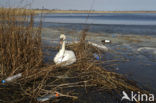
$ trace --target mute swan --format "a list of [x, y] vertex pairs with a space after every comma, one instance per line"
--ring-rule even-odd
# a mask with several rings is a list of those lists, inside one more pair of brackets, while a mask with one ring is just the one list
[[56, 64], [64, 63], [61, 65], [63, 66], [70, 65], [74, 63], [75, 61], [76, 63], [76, 57], [73, 51], [69, 50], [65, 50], [65, 42], [66, 36], [63, 34], [61, 34], [60, 37], [60, 44], [63, 46], [61, 48], [54, 58], [55, 65]]

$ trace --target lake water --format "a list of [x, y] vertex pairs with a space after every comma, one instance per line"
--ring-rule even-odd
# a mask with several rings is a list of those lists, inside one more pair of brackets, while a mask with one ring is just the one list
[[[43, 28], [55, 29], [59, 31], [61, 27], [62, 28], [63, 28], [70, 31], [71, 30], [80, 31], [89, 26], [89, 32], [92, 33], [96, 34], [100, 34], [100, 37], [99, 35], [93, 38], [94, 41], [98, 41], [106, 38], [111, 39], [113, 43], [111, 45], [107, 45], [110, 49], [116, 51], [114, 52], [118, 52], [117, 54], [109, 53], [105, 56], [107, 57], [108, 55], [108, 59], [115, 59], [114, 57], [118, 56], [122, 56], [128, 60], [130, 62], [121, 62], [116, 66], [114, 67], [118, 69], [119, 70], [115, 71], [123, 74], [127, 74], [128, 78], [133, 79], [133, 80], [138, 82], [139, 84], [151, 89], [151, 92], [156, 94], [156, 81], [156, 74], [155, 76], [156, 70], [156, 14], [152, 13], [144, 14], [145, 13], [137, 14], [121, 14], [117, 13], [91, 14], [79, 14], [72, 14], [68, 13], [70, 14], [44, 14], [43, 17]], [[52, 29], [52, 31], [43, 31], [43, 34], [47, 35], [48, 38], [55, 39], [59, 39], [55, 37], [51, 34], [55, 34]], [[129, 39], [128, 37], [127, 40], [123, 40], [122, 36], [129, 35], [131, 40], [136, 39], [135, 36], [137, 37], [137, 40], [141, 40], [141, 42], [130, 42], [132, 41], [127, 42]], [[40, 21], [40, 17], [38, 16], [37, 15], [35, 19], [36, 23]], [[143, 36], [148, 36], [148, 38], [147, 38]], [[141, 51], [137, 51], [139, 50], [139, 47]], [[58, 31], [56, 34], [59, 33]]]
[[[44, 27], [61, 28], [65, 28], [75, 30], [81, 30], [83, 29], [89, 25], [90, 27], [89, 31], [94, 32], [98, 32], [113, 33], [132, 34], [138, 34], [151, 35], [155, 35], [156, 33], [156, 14], [152, 13], [144, 14], [126, 14], [112, 13], [94, 14], [81, 14], [83, 13], [77, 14], [59, 14], [55, 13], [57, 14], [44, 14], [43, 17], [43, 25]], [[36, 21], [40, 21], [40, 16], [36, 16]]]
[[111, 13], [106, 13], [100, 14], [102, 13], [98, 14], [100, 13], [96, 14], [45, 14], [44, 17], [45, 18], [44, 22], [48, 22], [65, 23], [77, 23], [98, 24], [106, 24], [127, 25], [156, 25], [156, 14], [127, 14]]

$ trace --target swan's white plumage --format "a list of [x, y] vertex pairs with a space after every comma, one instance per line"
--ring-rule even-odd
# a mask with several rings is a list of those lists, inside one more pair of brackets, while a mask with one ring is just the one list
[[62, 63], [61, 67], [62, 66], [64, 66], [74, 64], [72, 63], [76, 62], [76, 57], [73, 51], [69, 50], [65, 50], [65, 41], [64, 41], [66, 38], [64, 34], [61, 34], [60, 39], [63, 39], [62, 47], [59, 51], [54, 58], [55, 65], [56, 64], [61, 64]]
[[[64, 55], [60, 55], [60, 53], [59, 53], [55, 56], [54, 61], [57, 64], [63, 63], [62, 65], [66, 66], [65, 65], [70, 65], [73, 64], [74, 62], [76, 62], [76, 58], [74, 52], [73, 51], [65, 50]], [[64, 63], [63, 63], [64, 62]]]

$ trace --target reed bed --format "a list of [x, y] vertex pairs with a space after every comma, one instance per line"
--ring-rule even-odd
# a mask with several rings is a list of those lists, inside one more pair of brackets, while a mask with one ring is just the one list
[[40, 24], [38, 28], [34, 28], [33, 14], [32, 14], [29, 16], [26, 15], [26, 13], [24, 13], [20, 16], [23, 20], [21, 23], [18, 18], [19, 15], [14, 14], [15, 11], [13, 10], [4, 10], [2, 14], [2, 11], [0, 17], [0, 51], [0, 73], [1, 77], [4, 77], [13, 75], [16, 73], [17, 73], [30, 69], [40, 66], [42, 64], [42, 60], [41, 41], [41, 26]]
[[[5, 19], [5, 21], [1, 22], [0, 27], [0, 80], [2, 80], [9, 76], [14, 75], [18, 73], [22, 73], [22, 77], [10, 83], [0, 84], [0, 91], [1, 89], [0, 96], [1, 94], [0, 102], [7, 103], [40, 103], [37, 100], [38, 97], [42, 97], [53, 93], [56, 97], [44, 103], [82, 103], [86, 101], [90, 103], [96, 102], [101, 103], [105, 102], [107, 103], [111, 103], [112, 98], [120, 103], [121, 97], [121, 91], [124, 90], [130, 91], [132, 90], [136, 92], [141, 91], [146, 92], [138, 87], [135, 83], [127, 79], [123, 76], [119, 74], [112, 72], [108, 71], [100, 65], [102, 62], [94, 58], [93, 53], [95, 53], [100, 56], [103, 51], [101, 51], [97, 48], [90, 45], [85, 41], [87, 29], [82, 32], [80, 36], [80, 42], [71, 44], [66, 47], [72, 50], [76, 53], [77, 62], [69, 66], [62, 67], [61, 65], [55, 65], [54, 63], [48, 64], [43, 64], [43, 53], [42, 49], [46, 49], [41, 45], [41, 25], [37, 28], [33, 26], [34, 22], [33, 19], [33, 15], [31, 15], [29, 21], [26, 15], [23, 15], [25, 22], [19, 23], [16, 19], [16, 15], [8, 15], [11, 13], [7, 13], [0, 16], [1, 20]], [[96, 96], [98, 99], [98, 95], [103, 96], [104, 100], [100, 101], [87, 100], [87, 98], [92, 98]], [[87, 94], [96, 94], [89, 97], [87, 95]], [[112, 96], [111, 98], [107, 98], [107, 96]], [[101, 94], [97, 94], [100, 92]], [[105, 62], [109, 61], [104, 61]]]
[[24, 16], [28, 15], [35, 14], [33, 10], [26, 9], [22, 8], [0, 8], [0, 14], [5, 14], [6, 17], [6, 13], [8, 15], [14, 15], [15, 16], [16, 14], [16, 18], [18, 16]]

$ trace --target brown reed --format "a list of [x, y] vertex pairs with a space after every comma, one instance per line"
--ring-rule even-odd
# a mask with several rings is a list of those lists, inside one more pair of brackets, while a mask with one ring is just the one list
[[11, 9], [7, 10], [6, 11], [5, 9], [1, 11], [0, 20], [0, 75], [4, 77], [13, 75], [20, 72], [38, 67], [42, 64], [42, 60], [41, 41], [41, 24], [40, 26], [35, 28], [34, 25], [33, 15], [32, 13], [29, 17], [24, 11], [22, 12], [24, 13], [20, 14], [20, 18], [24, 19], [21, 21], [23, 22], [19, 21], [19, 15], [17, 15], [16, 11]]

